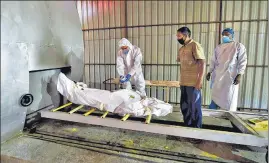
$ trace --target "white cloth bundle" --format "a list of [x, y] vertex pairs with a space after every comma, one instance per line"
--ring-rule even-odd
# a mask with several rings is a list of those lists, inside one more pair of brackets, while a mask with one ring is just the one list
[[145, 116], [151, 114], [158, 116], [165, 116], [173, 111], [173, 107], [169, 104], [159, 100], [155, 98], [149, 98], [141, 99], [141, 96], [137, 92], [130, 90], [125, 89], [119, 90], [112, 92], [105, 90], [96, 89], [88, 88], [86, 84], [79, 82], [75, 84], [72, 80], [68, 79], [63, 73], [60, 73], [58, 79], [57, 90], [71, 102], [77, 104], [79, 104], [94, 107], [100, 110], [108, 111], [114, 113], [121, 115], [129, 114], [133, 116], [140, 117]]

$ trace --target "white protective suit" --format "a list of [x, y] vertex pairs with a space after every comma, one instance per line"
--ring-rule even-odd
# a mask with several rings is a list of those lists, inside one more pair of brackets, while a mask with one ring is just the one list
[[128, 54], [124, 54], [121, 49], [119, 51], [117, 57], [117, 70], [119, 75], [121, 76], [125, 76], [128, 74], [130, 74], [132, 76], [130, 80], [130, 81], [123, 83], [123, 85], [126, 89], [131, 90], [132, 88], [131, 84], [134, 84], [136, 89], [136, 90], [140, 92], [141, 96], [146, 96], [145, 87], [145, 83], [144, 76], [143, 76], [141, 64], [142, 60], [142, 54], [140, 48], [131, 44], [126, 38], [124, 38], [119, 41], [119, 47], [126, 46], [130, 47], [129, 48], [129, 50]]
[[235, 85], [233, 84], [235, 77], [239, 74], [243, 75], [246, 68], [247, 62], [247, 58], [245, 46], [243, 44], [236, 42], [231, 42], [229, 43], [221, 44], [216, 47], [214, 56], [212, 56], [210, 68], [210, 72], [212, 72], [211, 84], [212, 90], [212, 99], [217, 105], [223, 109], [230, 111], [236, 111], [237, 109], [238, 94], [239, 84]]

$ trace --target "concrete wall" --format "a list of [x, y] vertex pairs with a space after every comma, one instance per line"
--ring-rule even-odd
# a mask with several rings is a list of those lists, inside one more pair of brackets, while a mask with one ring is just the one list
[[[56, 87], [58, 70], [54, 70], [31, 72], [32, 71], [68, 66], [72, 66], [72, 70], [71, 79], [81, 82], [83, 74], [83, 36], [75, 2], [69, 1], [51, 1], [47, 2], [43, 1], [1, 1], [1, 142], [21, 131], [23, 127], [26, 114], [54, 103], [56, 106], [59, 102]], [[34, 97], [34, 103], [28, 107], [23, 107], [19, 105], [19, 98], [26, 93], [31, 93]]]

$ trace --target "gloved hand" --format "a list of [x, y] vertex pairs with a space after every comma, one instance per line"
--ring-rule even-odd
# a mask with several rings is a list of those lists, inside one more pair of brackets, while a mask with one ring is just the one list
[[240, 83], [241, 79], [241, 74], [238, 74], [235, 78], [234, 83], [232, 84], [236, 85]]
[[208, 74], [207, 72], [206, 78], [209, 82], [211, 75], [210, 71]]
[[128, 82], [130, 80], [131, 76], [132, 75], [128, 74], [126, 76], [120, 79], [120, 83]]

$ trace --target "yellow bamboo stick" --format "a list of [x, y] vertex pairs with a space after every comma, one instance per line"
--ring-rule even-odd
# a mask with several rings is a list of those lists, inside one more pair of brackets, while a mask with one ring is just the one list
[[84, 116], [88, 116], [89, 115], [95, 111], [95, 108], [92, 108], [92, 109], [88, 111], [88, 112], [84, 114]]
[[81, 105], [77, 107], [69, 112], [69, 114], [72, 114], [82, 108], [83, 108], [84, 105]]
[[130, 114], [127, 114], [120, 120], [125, 121], [129, 118]]
[[52, 112], [55, 112], [61, 109], [71, 105], [73, 103], [69, 102], [71, 103], [68, 103], [59, 107], [52, 110]]
[[146, 119], [145, 123], [148, 124], [150, 123], [152, 115], [150, 114], [149, 114]]
[[109, 112], [110, 111], [106, 111], [101, 117], [101, 118], [105, 118]]

